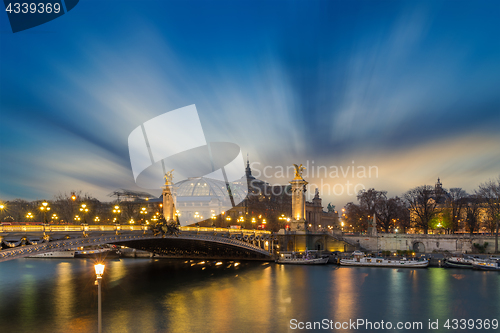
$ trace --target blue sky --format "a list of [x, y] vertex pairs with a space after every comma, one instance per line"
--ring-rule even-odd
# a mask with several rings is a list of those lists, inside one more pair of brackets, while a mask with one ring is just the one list
[[[12, 33], [5, 13], [0, 16], [0, 199], [49, 199], [60, 192], [82, 190], [107, 201], [107, 194], [118, 188], [138, 189], [134, 183], [126, 141], [131, 131], [144, 122], [162, 113], [195, 103], [208, 141], [227, 141], [237, 143], [258, 169], [269, 165], [274, 170], [296, 163], [343, 167], [377, 166], [378, 174], [369, 178], [345, 176], [307, 179], [313, 184], [343, 185], [344, 192], [320, 188], [326, 201], [339, 206], [356, 199], [347, 194], [346, 182], [386, 190], [394, 196], [416, 186], [433, 183], [440, 176], [445, 187], [461, 187], [471, 192], [479, 183], [500, 175], [500, 41], [500, 3], [496, 1], [200, 1], [96, 1], [82, 0], [72, 11], [51, 22], [16, 34]], [[270, 183], [286, 183], [289, 179], [268, 171]]]

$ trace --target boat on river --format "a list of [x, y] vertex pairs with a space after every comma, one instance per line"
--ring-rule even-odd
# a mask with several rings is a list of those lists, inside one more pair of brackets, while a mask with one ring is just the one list
[[28, 258], [52, 258], [59, 259], [70, 258], [74, 258], [75, 256], [75, 250], [67, 250], [63, 251], [54, 251], [28, 256]]
[[472, 263], [473, 269], [483, 270], [487, 270], [500, 271], [500, 265], [498, 260], [484, 259], [477, 259]]
[[327, 264], [329, 258], [316, 257], [315, 251], [306, 251], [305, 254], [295, 253], [296, 252], [286, 253], [282, 253], [276, 261], [277, 263], [284, 264], [309, 265]]
[[118, 258], [119, 256], [119, 252], [115, 249], [107, 247], [102, 248], [100, 247], [94, 248], [96, 247], [93, 247], [89, 248], [79, 248], [79, 249], [75, 251], [75, 258]]
[[444, 267], [453, 268], [473, 269], [473, 264], [475, 260], [475, 258], [466, 257], [460, 256], [452, 256], [454, 257], [446, 258], [444, 261]]
[[374, 267], [380, 267], [403, 268], [426, 268], [429, 264], [429, 260], [408, 260], [405, 258], [399, 259], [371, 257], [366, 257], [363, 252], [359, 251], [353, 251], [353, 258], [349, 259], [340, 259], [340, 266], [351, 266]]

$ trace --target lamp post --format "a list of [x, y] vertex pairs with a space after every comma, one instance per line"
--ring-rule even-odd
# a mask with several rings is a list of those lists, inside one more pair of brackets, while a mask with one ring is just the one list
[[146, 207], [142, 207], [140, 211], [141, 216], [145, 216], [141, 218], [141, 222], [143, 223], [145, 222], [143, 222], [148, 212], [147, 213], [147, 209]]
[[41, 207], [40, 206], [40, 210], [42, 210], [44, 215], [44, 219], [43, 223], [47, 225], [46, 214], [50, 209], [50, 207], [49, 207], [47, 202], [44, 200]]
[[96, 264], [95, 266], [94, 264], [95, 272], [97, 277], [96, 279], [96, 283], [98, 286], [98, 333], [102, 333], [102, 323], [101, 302], [101, 281], [105, 266], [104, 264]]
[[86, 212], [87, 214], [89, 210], [86, 204], [82, 204], [80, 210], [82, 212], [84, 220], [85, 225], [86, 223]]
[[117, 205], [115, 205], [113, 210], [112, 211], [114, 215], [115, 213], [115, 217], [113, 221], [114, 222], [116, 223], [114, 224], [119, 224], [119, 215], [121, 211], [119, 206]]
[[[75, 216], [74, 215], [74, 202], [76, 201], [77, 197], [75, 193], [73, 191], [71, 194], [71, 202], [70, 200], [71, 206], [71, 217]], [[69, 224], [69, 221], [67, 221], [67, 224]]]
[[27, 219], [32, 220], [34, 217], [31, 212], [28, 212], [26, 216]]

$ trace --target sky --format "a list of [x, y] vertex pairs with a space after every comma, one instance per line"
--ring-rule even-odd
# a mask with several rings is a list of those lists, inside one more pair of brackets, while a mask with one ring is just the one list
[[293, 173], [279, 172], [294, 163], [306, 165], [305, 179], [310, 182], [308, 196], [318, 187], [325, 207], [329, 201], [338, 207], [355, 200], [356, 189], [371, 188], [388, 191], [389, 196], [399, 195], [416, 186], [434, 184], [439, 176], [445, 188], [460, 187], [472, 193], [480, 183], [500, 176], [500, 1], [139, 1], [81, 0], [73, 10], [54, 20], [28, 30], [12, 33], [6, 13], [0, 15], [0, 200], [25, 199], [52, 199], [56, 194], [80, 190], [105, 201], [113, 200], [107, 195], [119, 188], [143, 190], [159, 196], [160, 189], [141, 189], [134, 183], [127, 141], [129, 134], [144, 122], [166, 112], [195, 104], [208, 142], [231, 142], [239, 145], [244, 156], [248, 155], [255, 175], [272, 184], [285, 184], [293, 178]]

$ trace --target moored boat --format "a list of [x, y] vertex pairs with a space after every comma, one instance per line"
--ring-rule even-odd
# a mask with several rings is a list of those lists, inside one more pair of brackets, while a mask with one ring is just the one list
[[28, 256], [28, 258], [55, 258], [59, 259], [64, 258], [74, 258], [75, 256], [75, 251], [73, 250], [69, 250], [67, 251], [54, 251]]
[[75, 258], [117, 258], [119, 257], [119, 253], [115, 249], [109, 248], [95, 248], [87, 249], [83, 248], [75, 251]]
[[473, 258], [458, 257], [454, 256], [455, 257], [451, 257], [444, 260], [444, 267], [453, 268], [459, 268], [472, 269], [473, 267], [473, 263], [475, 259]]
[[298, 254], [294, 252], [290, 253], [282, 253], [276, 261], [277, 263], [284, 264], [310, 265], [326, 264], [329, 259], [328, 257], [324, 258], [319, 257], [319, 258], [315, 257], [315, 254], [307, 251], [304, 255]]
[[408, 260], [405, 258], [400, 259], [384, 258], [379, 258], [365, 257], [364, 253], [360, 251], [354, 251], [352, 259], [340, 259], [340, 265], [345, 266], [353, 266], [376, 267], [406, 268], [426, 268], [429, 264], [429, 260]]
[[472, 263], [473, 269], [483, 270], [487, 270], [500, 271], [500, 266], [498, 261], [496, 260], [482, 259], [477, 259]]

